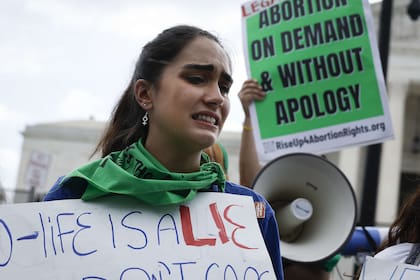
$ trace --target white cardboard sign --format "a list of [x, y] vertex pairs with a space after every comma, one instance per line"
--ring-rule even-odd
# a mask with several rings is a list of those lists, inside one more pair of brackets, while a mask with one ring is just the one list
[[416, 280], [420, 279], [420, 267], [417, 266], [394, 262], [385, 260], [377, 259], [367, 256], [362, 270], [360, 279], [365, 280], [375, 280], [379, 279], [384, 280]]
[[275, 279], [275, 274], [257, 222], [254, 204], [252, 197], [218, 193], [200, 193], [193, 201], [179, 206], [165, 207], [149, 207], [129, 197], [110, 196], [89, 202], [78, 200], [68, 200], [2, 205], [0, 207], [0, 279], [78, 279], [82, 280], [138, 279], [259, 279], [264, 280]]

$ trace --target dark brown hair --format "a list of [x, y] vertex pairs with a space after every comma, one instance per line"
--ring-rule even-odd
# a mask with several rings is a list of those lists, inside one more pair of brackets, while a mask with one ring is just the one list
[[381, 249], [403, 242], [416, 243], [420, 243], [420, 184], [412, 194], [408, 196], [400, 210], [398, 215], [390, 227], [388, 234], [388, 239], [381, 247]]
[[[390, 227], [388, 233], [388, 237], [379, 247], [376, 251], [376, 253], [380, 252], [386, 248], [397, 244], [402, 242], [415, 243], [420, 243], [420, 184], [413, 193], [407, 197], [396, 218]], [[362, 270], [362, 266], [360, 266], [357, 271], [354, 279], [360, 279], [360, 275]]]
[[134, 93], [134, 84], [139, 79], [144, 79], [157, 88], [158, 88], [161, 76], [164, 69], [182, 50], [186, 45], [199, 36], [203, 36], [216, 42], [222, 46], [218, 38], [209, 32], [193, 26], [183, 25], [179, 25], [165, 30], [154, 39], [145, 45], [137, 61], [133, 75], [129, 84], [114, 108], [107, 126], [102, 136], [95, 149], [94, 154], [100, 151], [103, 157], [112, 152], [120, 150], [137, 141], [141, 138], [147, 138], [148, 127], [141, 125], [141, 120], [145, 112], [137, 102]]

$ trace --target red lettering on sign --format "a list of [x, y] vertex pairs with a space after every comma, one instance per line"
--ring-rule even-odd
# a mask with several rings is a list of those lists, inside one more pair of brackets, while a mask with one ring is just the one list
[[[229, 210], [233, 207], [241, 207], [241, 205], [230, 205], [225, 208], [223, 214], [223, 219], [217, 207], [217, 203], [211, 203], [209, 207], [212, 218], [215, 224], [219, 231], [219, 235], [220, 241], [224, 244], [231, 240], [237, 247], [245, 249], [256, 249], [258, 248], [253, 248], [240, 243], [237, 239], [236, 234], [238, 234], [238, 231], [246, 229], [246, 226], [240, 224], [234, 221], [229, 215]], [[180, 206], [180, 211], [181, 221], [183, 236], [186, 245], [195, 246], [203, 246], [207, 245], [211, 246], [215, 246], [216, 242], [216, 238], [197, 238], [194, 236], [191, 219], [190, 209], [186, 206]], [[224, 220], [225, 220], [231, 225], [235, 226], [231, 233], [230, 238], [228, 236]]]
[[245, 229], [246, 227], [235, 222], [228, 216], [228, 213], [232, 206], [238, 206], [240, 205], [230, 205], [224, 209], [224, 218], [231, 224], [237, 226], [232, 232], [231, 238], [235, 245], [241, 248], [248, 249], [258, 249], [256, 248], [249, 247], [239, 243], [236, 239], [235, 236], [236, 231], [238, 230]]
[[253, 2], [242, 5], [241, 9], [242, 11], [242, 15], [243, 17], [247, 17], [264, 9], [265, 8], [272, 6], [276, 0], [261, 0], [259, 1], [253, 1]]
[[192, 229], [190, 210], [189, 207], [185, 206], [180, 206], [180, 211], [182, 228], [184, 240], [186, 244], [186, 245], [197, 246], [202, 246], [207, 245], [214, 246], [217, 239], [211, 238], [195, 239]]
[[229, 241], [223, 221], [221, 216], [217, 208], [217, 207], [216, 203], [211, 203], [209, 207], [214, 221], [219, 230], [219, 236], [223, 244]]

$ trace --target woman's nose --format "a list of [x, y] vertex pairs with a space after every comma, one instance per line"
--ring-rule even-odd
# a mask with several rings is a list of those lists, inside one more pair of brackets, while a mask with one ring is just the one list
[[223, 105], [224, 99], [224, 97], [218, 84], [210, 86], [205, 95], [205, 96], [206, 103], [215, 104], [213, 105], [219, 106]]

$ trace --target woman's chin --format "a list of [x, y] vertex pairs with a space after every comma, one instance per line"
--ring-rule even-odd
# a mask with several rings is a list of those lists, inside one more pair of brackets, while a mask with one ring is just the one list
[[217, 138], [216, 134], [211, 136], [205, 136], [201, 137], [199, 141], [201, 147], [202, 145], [203, 149], [207, 148], [211, 146], [216, 142]]

